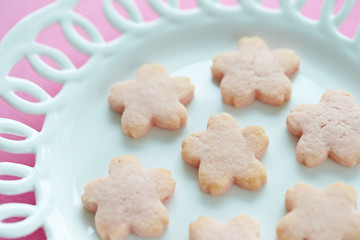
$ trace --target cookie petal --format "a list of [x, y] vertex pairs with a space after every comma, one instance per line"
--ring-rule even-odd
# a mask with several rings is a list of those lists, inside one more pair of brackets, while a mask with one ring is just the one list
[[277, 50], [273, 51], [274, 56], [278, 61], [282, 67], [286, 76], [290, 78], [291, 77], [298, 71], [300, 63], [300, 59], [299, 59], [294, 51], [289, 49], [275, 49]]
[[253, 151], [255, 153], [255, 157], [258, 158], [262, 156], [260, 155], [263, 155], [267, 148], [269, 144], [269, 139], [264, 130], [264, 129], [258, 126], [248, 126], [242, 130], [242, 132], [249, 146]]
[[196, 132], [185, 138], [182, 143], [182, 157], [184, 161], [193, 167], [194, 167], [198, 168], [200, 164], [200, 158], [203, 153], [203, 150], [201, 142], [199, 138], [205, 132]]
[[317, 166], [326, 160], [330, 151], [330, 147], [324, 142], [316, 136], [312, 135], [314, 134], [309, 134], [305, 135], [304, 133], [297, 144], [296, 149], [296, 155], [297, 159], [300, 163], [304, 163], [306, 166], [311, 167]]
[[291, 93], [291, 83], [289, 79], [282, 73], [270, 73], [272, 74], [262, 77], [264, 82], [263, 84], [259, 84], [257, 87], [257, 98], [261, 101], [268, 104], [276, 106], [282, 105], [282, 104], [290, 99]]
[[190, 78], [184, 77], [174, 77], [176, 78], [172, 78], [174, 89], [175, 87], [175, 91], [179, 100], [183, 105], [187, 105], [192, 99], [194, 95], [194, 86], [195, 85], [191, 84]]
[[223, 101], [227, 104], [232, 105], [237, 108], [245, 106], [249, 104], [254, 100], [256, 96], [255, 89], [251, 82], [254, 78], [254, 74], [251, 72], [242, 71], [235, 74], [227, 74], [223, 79], [220, 85]]
[[242, 50], [246, 49], [248, 51], [253, 51], [266, 50], [268, 49], [266, 43], [261, 38], [257, 37], [244, 37], [238, 41], [238, 50]]
[[140, 138], [146, 134], [151, 128], [153, 124], [152, 121], [151, 117], [143, 112], [139, 109], [133, 108], [126, 108], [124, 112], [123, 113], [121, 121], [123, 131], [125, 135], [130, 136], [136, 139], [136, 138]]

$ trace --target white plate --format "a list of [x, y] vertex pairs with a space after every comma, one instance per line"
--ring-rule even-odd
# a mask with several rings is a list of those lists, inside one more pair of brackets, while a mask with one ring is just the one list
[[[360, 105], [360, 53], [359, 41], [346, 39], [338, 33], [331, 19], [331, 11], [324, 11], [322, 21], [318, 23], [310, 22], [300, 16], [289, 1], [282, 1], [282, 10], [270, 11], [256, 5], [255, 1], [244, 1], [244, 6], [236, 10], [226, 10], [200, 0], [201, 8], [184, 15], [153, 1], [163, 17], [157, 23], [128, 26], [121, 40], [109, 44], [103, 43], [93, 34], [99, 43], [95, 46], [75, 36], [69, 27], [71, 20], [86, 27], [87, 22], [65, 12], [73, 6], [66, 0], [33, 16], [12, 31], [0, 46], [3, 56], [11, 56], [9, 61], [0, 70], [3, 75], [20, 57], [25, 48], [11, 53], [11, 49], [35, 36], [36, 32], [22, 40], [10, 41], [19, 38], [21, 30], [32, 25], [39, 30], [49, 24], [63, 19], [64, 29], [77, 47], [89, 51], [93, 58], [80, 70], [74, 69], [57, 53], [36, 45], [33, 51], [48, 53], [53, 59], [57, 57], [67, 70], [62, 72], [49, 69], [29, 53], [29, 58], [40, 73], [51, 79], [66, 83], [61, 93], [54, 99], [44, 98], [40, 104], [30, 106], [6, 93], [12, 89], [11, 81], [4, 78], [2, 96], [15, 106], [27, 112], [40, 112], [48, 114], [42, 133], [38, 134], [17, 122], [0, 119], [0, 129], [7, 129], [28, 136], [27, 140], [17, 143], [0, 139], [0, 148], [14, 152], [37, 151], [37, 163], [34, 172], [16, 165], [7, 165], [14, 175], [26, 175], [21, 181], [0, 182], [0, 192], [11, 194], [35, 189], [38, 205], [34, 207], [25, 204], [0, 206], [0, 218], [23, 215], [29, 217], [23, 222], [11, 224], [0, 223], [0, 236], [10, 237], [23, 236], [43, 225], [49, 239], [98, 239], [92, 214], [83, 209], [80, 197], [86, 184], [93, 179], [107, 175], [109, 163], [113, 157], [131, 153], [140, 160], [145, 168], [168, 168], [177, 182], [174, 195], [166, 204], [169, 212], [170, 224], [162, 236], [154, 239], [188, 239], [188, 224], [200, 216], [211, 216], [222, 222], [241, 214], [247, 214], [261, 222], [261, 239], [276, 239], [276, 223], [285, 215], [284, 198], [286, 190], [301, 181], [322, 188], [336, 181], [342, 181], [355, 187], [360, 198], [360, 166], [345, 168], [328, 159], [324, 164], [309, 169], [296, 161], [295, 148], [297, 139], [286, 130], [285, 119], [291, 108], [301, 103], [317, 103], [326, 89], [345, 89], [352, 93]], [[235, 185], [225, 194], [215, 197], [200, 191], [197, 178], [197, 170], [184, 163], [181, 158], [181, 141], [195, 131], [205, 130], [208, 117], [225, 111], [233, 115], [241, 126], [259, 125], [264, 128], [270, 139], [269, 148], [261, 160], [267, 170], [268, 181], [260, 191], [246, 191]], [[280, 107], [269, 106], [257, 101], [246, 107], [237, 109], [223, 103], [218, 84], [213, 80], [210, 72], [211, 60], [218, 54], [225, 51], [235, 51], [237, 42], [242, 36], [258, 35], [266, 41], [271, 49], [287, 47], [296, 51], [301, 60], [300, 70], [292, 79], [293, 87], [292, 100]], [[110, 87], [117, 81], [134, 79], [136, 70], [143, 64], [158, 62], [170, 70], [173, 76], [189, 76], [195, 86], [195, 97], [188, 106], [188, 122], [182, 129], [171, 131], [154, 128], [143, 138], [135, 140], [123, 135], [120, 122], [121, 116], [110, 109], [106, 100]], [[23, 88], [35, 94], [41, 92], [31, 85]], [[331, 9], [331, 1], [327, 1], [324, 9]], [[141, 239], [130, 234], [129, 240]], [[122, 23], [109, 13], [115, 22]]]

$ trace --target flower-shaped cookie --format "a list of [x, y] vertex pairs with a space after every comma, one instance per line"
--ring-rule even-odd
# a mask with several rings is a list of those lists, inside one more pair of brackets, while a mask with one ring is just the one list
[[113, 110], [122, 114], [121, 122], [123, 131], [126, 135], [135, 138], [139, 138], [143, 136], [150, 130], [153, 125], [170, 130], [176, 129], [185, 124], [187, 119], [187, 111], [184, 106], [192, 100], [194, 92], [194, 87], [191, 83], [189, 78], [185, 77], [180, 77], [170, 78], [168, 71], [159, 64], [152, 64], [150, 65], [144, 65], [137, 71], [136, 81], [121, 82], [116, 84], [112, 87], [108, 98], [110, 106]]
[[209, 118], [206, 131], [194, 133], [183, 140], [182, 145], [182, 157], [185, 162], [194, 167], [199, 168], [199, 181], [201, 189], [205, 192], [208, 192], [213, 195], [218, 195], [224, 193], [234, 183], [246, 189], [253, 190], [259, 189], [266, 181], [267, 176], [265, 169], [258, 159], [266, 150], [269, 142], [268, 138], [263, 129], [258, 126], [251, 126], [241, 129], [236, 120], [230, 115], [225, 112], [220, 115], [214, 115]]
[[284, 216], [280, 221], [277, 227], [277, 233], [279, 240], [301, 240], [305, 239], [312, 240], [356, 240], [360, 239], [360, 214], [355, 211], [357, 201], [356, 192], [353, 187], [346, 185], [342, 182], [337, 182], [329, 186], [323, 191], [319, 190], [313, 186], [301, 183], [296, 184], [294, 188], [290, 189], [286, 192], [286, 208], [289, 213]]
[[97, 179], [92, 181], [86, 185], [82, 200], [84, 207], [88, 210], [95, 213], [95, 222], [97, 231], [102, 239], [111, 240], [124, 240], [130, 232], [143, 237], [154, 237], [160, 235], [168, 224], [168, 217], [167, 210], [164, 204], [172, 195], [175, 187], [175, 180], [171, 178], [171, 174], [168, 170], [162, 169], [156, 169], [144, 170], [138, 160], [133, 155], [124, 155], [126, 156], [114, 158], [111, 162], [109, 168], [109, 176]]
[[189, 227], [190, 236], [190, 240], [258, 240], [259, 238], [260, 226], [258, 222], [250, 217], [246, 215], [241, 215], [230, 220], [225, 224], [221, 224], [217, 221], [211, 218], [207, 217], [199, 217], [196, 221], [191, 223]]
[[291, 83], [289, 78], [293, 76], [298, 70], [300, 62], [294, 51], [287, 49], [278, 49], [272, 52], [267, 47], [264, 41], [257, 37], [245, 38], [240, 39], [238, 46], [238, 52], [224, 53], [219, 55], [213, 60], [213, 64], [211, 68], [213, 76], [216, 80], [221, 81], [220, 85], [222, 97], [225, 103], [239, 108], [249, 104], [256, 98], [265, 103], [273, 105], [281, 105], [291, 97]]
[[360, 108], [356, 106], [355, 101], [351, 94], [343, 90], [334, 91], [330, 90], [324, 93], [319, 104], [304, 104], [293, 108], [287, 118], [287, 126], [289, 131], [300, 139], [296, 147], [296, 155], [298, 161], [310, 167], [318, 165], [327, 159], [328, 156], [341, 165], [349, 167], [355, 166], [360, 160]]

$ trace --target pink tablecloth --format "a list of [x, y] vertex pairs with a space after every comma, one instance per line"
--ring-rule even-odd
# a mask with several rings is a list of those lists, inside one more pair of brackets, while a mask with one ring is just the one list
[[[42, 7], [55, 1], [53, 0], [0, 0], [0, 41], [4, 36], [21, 18]], [[105, 40], [110, 40], [119, 36], [119, 34], [106, 20], [101, 11], [101, 0], [84, 0], [76, 7], [76, 11], [80, 13], [92, 21], [103, 35]], [[88, 57], [84, 54], [78, 51], [68, 44], [58, 26], [52, 26], [41, 33], [36, 41], [61, 49], [73, 61], [74, 65], [78, 67], [85, 63]], [[18, 63], [11, 72], [10, 75], [32, 80], [45, 89], [49, 94], [53, 96], [57, 94], [61, 88], [61, 85], [47, 81], [35, 73], [31, 68], [28, 62], [24, 60]], [[0, 98], [0, 117], [10, 118], [18, 120], [39, 131], [41, 130], [44, 117], [24, 114], [12, 108]], [[360, 0], [356, 0], [356, 3], [351, 13], [345, 22], [340, 26], [339, 30], [344, 34], [348, 36], [353, 37], [360, 19]], [[11, 154], [0, 151], [0, 162], [14, 162], [28, 165], [33, 167], [35, 162], [35, 156], [32, 154], [21, 155], [17, 154]], [[36, 204], [34, 193], [30, 192], [16, 196], [8, 196], [0, 195], [0, 204], [11, 202]], [[311, 18], [318, 19], [323, 0], [318, 1], [308, 1], [303, 11], [305, 15]], [[136, 0], [141, 7], [145, 20], [151, 20], [157, 17], [146, 4], [144, 0]], [[46, 235], [41, 228], [29, 236], [20, 239], [32, 240], [36, 239], [39, 240], [46, 239]], [[195, 7], [195, 0], [181, 0], [181, 8], [190, 8]], [[278, 5], [278, 0], [264, 0], [264, 5], [275, 9]], [[229, 4], [233, 4], [237, 0], [223, 0], [222, 2]], [[345, 0], [339, 0], [336, 7], [338, 9]], [[0, 176], [0, 179], [12, 179], [8, 176]], [[7, 222], [18, 221], [21, 219], [8, 219]], [[24, 95], [22, 96], [31, 100], [31, 97]]]

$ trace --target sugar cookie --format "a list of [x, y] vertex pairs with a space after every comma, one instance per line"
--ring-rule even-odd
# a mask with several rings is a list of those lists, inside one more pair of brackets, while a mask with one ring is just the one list
[[356, 106], [355, 100], [350, 93], [343, 90], [334, 91], [330, 90], [324, 93], [319, 104], [304, 104], [293, 108], [287, 118], [286, 124], [289, 131], [300, 139], [296, 147], [296, 155], [298, 161], [310, 167], [318, 165], [327, 159], [328, 156], [338, 163], [344, 166], [352, 167], [360, 162], [360, 108]]
[[234, 183], [246, 189], [253, 190], [259, 189], [266, 181], [267, 176], [265, 169], [258, 159], [266, 150], [269, 142], [268, 138], [263, 129], [258, 126], [251, 126], [241, 129], [236, 120], [230, 115], [225, 112], [220, 115], [214, 115], [209, 118], [206, 131], [195, 133], [185, 138], [182, 143], [182, 157], [185, 162], [194, 167], [199, 168], [199, 181], [201, 189], [205, 192], [208, 192], [213, 195], [218, 195], [224, 193]]
[[124, 240], [130, 232], [142, 237], [152, 237], [159, 236], [167, 225], [169, 220], [167, 210], [164, 204], [172, 195], [175, 187], [175, 180], [171, 178], [171, 174], [168, 170], [162, 169], [156, 169], [144, 170], [140, 162], [133, 155], [124, 155], [126, 156], [114, 158], [111, 162], [109, 168], [109, 176], [97, 179], [92, 181], [86, 185], [82, 200], [84, 207], [88, 210], [95, 213], [95, 222], [97, 231], [101, 238], [105, 240]]
[[122, 113], [122, 117], [121, 121], [123, 132], [128, 136], [135, 138], [139, 138], [143, 136], [150, 130], [153, 125], [162, 128], [171, 130], [179, 128], [186, 123], [187, 117], [187, 111], [184, 106], [192, 100], [194, 92], [194, 87], [191, 83], [189, 78], [185, 77], [179, 77], [171, 78], [167, 70], [159, 64], [152, 64], [150, 65], [143, 65], [138, 71], [135, 81], [119, 82], [112, 87], [108, 97], [109, 103], [112, 109], [117, 112]]
[[291, 83], [289, 78], [293, 76], [298, 70], [300, 62], [294, 51], [287, 49], [278, 49], [274, 51], [270, 51], [263, 40], [257, 37], [243, 37], [238, 44], [238, 52], [223, 53], [214, 58], [211, 70], [214, 78], [220, 82], [221, 93], [224, 102], [235, 107], [239, 108], [249, 104], [255, 99], [257, 99], [265, 103], [273, 105], [280, 105], [289, 100], [291, 93]]
[[312, 240], [356, 240], [360, 239], [360, 214], [355, 211], [357, 201], [355, 188], [345, 185], [342, 181], [332, 184], [322, 191], [310, 185], [302, 183], [296, 184], [294, 188], [290, 189], [286, 192], [286, 198], [285, 202], [288, 213], [280, 221], [277, 227], [278, 240], [301, 240], [305, 239]]

